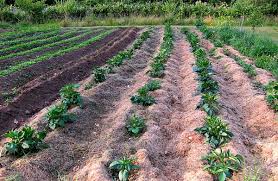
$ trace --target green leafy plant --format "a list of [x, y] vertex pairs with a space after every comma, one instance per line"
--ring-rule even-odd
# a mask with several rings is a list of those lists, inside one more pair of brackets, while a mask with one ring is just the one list
[[237, 172], [241, 169], [243, 162], [243, 158], [241, 155], [237, 154], [238, 155], [234, 155], [229, 151], [231, 150], [225, 151], [220, 150], [222, 149], [218, 149], [211, 152], [203, 158], [207, 163], [207, 165], [203, 168], [208, 171], [212, 174], [217, 176], [219, 181], [224, 181], [228, 178], [232, 177], [233, 172]]
[[245, 63], [242, 59], [237, 56], [234, 57], [234, 58], [237, 63], [242, 67], [244, 72], [248, 74], [249, 77], [253, 77], [257, 75], [255, 68], [250, 64]]
[[202, 108], [209, 116], [216, 115], [217, 111], [218, 113], [219, 108], [218, 99], [218, 95], [211, 93], [204, 93], [206, 94], [202, 94], [202, 98], [200, 102], [197, 106], [197, 108]]
[[131, 99], [132, 103], [141, 105], [145, 106], [149, 106], [155, 103], [155, 99], [151, 96], [150, 96], [148, 92], [149, 92], [148, 88], [145, 86], [144, 86], [137, 91], [138, 95], [135, 95], [131, 97]]
[[65, 86], [60, 90], [60, 94], [61, 98], [63, 104], [68, 108], [71, 106], [73, 106], [77, 105], [81, 107], [82, 107], [83, 103], [80, 93], [75, 90], [80, 87], [79, 86], [78, 84], [70, 84]]
[[40, 132], [36, 132], [32, 127], [26, 126], [21, 129], [23, 130], [14, 130], [7, 132], [9, 133], [4, 134], [4, 137], [11, 139], [11, 141], [6, 143], [5, 144], [5, 149], [7, 154], [19, 156], [26, 155], [24, 154], [36, 152], [45, 147], [46, 145], [43, 141], [46, 136], [46, 132], [44, 131]]
[[229, 131], [228, 126], [228, 124], [224, 123], [219, 117], [213, 116], [208, 116], [207, 118], [206, 116], [206, 121], [204, 125], [204, 126], [195, 129], [197, 132], [205, 136], [207, 141], [211, 146], [213, 148], [217, 148], [229, 142], [233, 136], [233, 134]]
[[154, 91], [158, 89], [160, 89], [161, 85], [160, 81], [158, 80], [152, 80], [148, 82], [145, 86], [148, 90], [149, 91]]
[[159, 53], [154, 59], [154, 60], [151, 65], [151, 69], [149, 72], [151, 77], [161, 77], [164, 75], [165, 65], [164, 65], [169, 57], [173, 47], [173, 34], [171, 26], [168, 24], [166, 24], [164, 30], [164, 35], [163, 42], [160, 49]]
[[130, 159], [126, 157], [123, 157], [122, 159], [114, 161], [109, 165], [109, 169], [113, 170], [118, 172], [118, 179], [121, 181], [128, 181], [128, 178], [131, 171], [135, 169], [139, 169], [140, 167], [134, 164], [135, 159]]
[[105, 81], [106, 79], [107, 69], [103, 67], [99, 67], [95, 69], [94, 69], [93, 73], [94, 75], [94, 79], [96, 83], [100, 83]]
[[277, 112], [278, 110], [278, 83], [277, 81], [273, 81], [269, 83], [265, 88], [266, 93], [266, 97], [267, 101], [273, 109]]
[[67, 108], [62, 104], [60, 105], [56, 105], [49, 109], [49, 110], [46, 116], [46, 121], [47, 119], [49, 128], [54, 129], [56, 129], [58, 127], [64, 127], [66, 122], [72, 122], [76, 120], [75, 115], [67, 112]]
[[128, 133], [133, 136], [137, 136], [141, 133], [142, 133], [145, 127], [145, 123], [144, 119], [136, 115], [132, 115], [131, 119], [130, 117], [126, 126]]
[[202, 81], [199, 83], [198, 90], [199, 92], [204, 93], [210, 92], [211, 93], [217, 93], [219, 89], [218, 84], [217, 82], [209, 78], [204, 81]]

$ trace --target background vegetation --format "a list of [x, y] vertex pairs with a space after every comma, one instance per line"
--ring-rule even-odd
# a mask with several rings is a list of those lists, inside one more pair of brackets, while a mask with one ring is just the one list
[[[1, 21], [13, 23], [22, 22], [42, 23], [51, 20], [63, 20], [65, 25], [70, 21], [78, 21], [82, 20], [87, 22], [83, 24], [94, 25], [97, 17], [98, 20], [104, 19], [109, 26], [109, 18], [114, 17], [112, 19], [126, 17], [138, 17], [133, 19], [134, 23], [137, 20], [143, 24], [160, 24], [171, 18], [175, 24], [193, 24], [195, 17], [206, 17], [205, 19], [208, 24], [216, 24], [228, 22], [232, 22], [237, 23], [239, 18], [245, 17], [244, 23], [248, 25], [255, 23], [273, 24], [273, 22], [277, 22], [277, 18], [275, 19], [278, 13], [278, 3], [274, 0], [207, 0], [205, 1], [187, 0], [105, 0], [0, 0], [0, 19]], [[129, 22], [122, 20], [124, 23], [128, 24]], [[258, 20], [260, 22], [254, 22], [254, 19]], [[188, 21], [184, 21], [184, 19], [189, 19]], [[152, 17], [150, 18], [143, 18], [145, 17]]]

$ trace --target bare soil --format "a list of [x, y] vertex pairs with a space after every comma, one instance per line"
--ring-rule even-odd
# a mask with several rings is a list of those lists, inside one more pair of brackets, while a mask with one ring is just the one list
[[[277, 116], [275, 113], [267, 104], [264, 96], [253, 87], [251, 82], [247, 75], [243, 71], [241, 67], [236, 63], [234, 59], [223, 54], [221, 50], [217, 50], [217, 57], [222, 57], [218, 59], [211, 58], [215, 73], [215, 80], [219, 83], [220, 89], [220, 99], [221, 109], [220, 114], [223, 119], [229, 123], [231, 130], [234, 134], [233, 140], [227, 147], [235, 152], [243, 155], [246, 160], [246, 167], [250, 168], [254, 168], [255, 165], [259, 165], [260, 168], [261, 180], [268, 180], [273, 181], [278, 179], [278, 127]], [[210, 41], [203, 39], [201, 40], [202, 45], [207, 51], [211, 50], [214, 46]], [[242, 180], [243, 178], [239, 175], [237, 179]], [[202, 37], [202, 33], [198, 32], [199, 37]]]
[[[71, 56], [71, 61], [67, 61], [63, 66], [62, 70], [56, 69], [52, 70], [45, 73], [41, 72], [41, 76], [24, 86], [21, 93], [9, 104], [0, 108], [0, 114], [1, 120], [0, 133], [4, 133], [6, 130], [17, 127], [24, 123], [26, 119], [30, 117], [45, 107], [49, 105], [56, 99], [57, 99], [58, 93], [62, 86], [69, 83], [79, 82], [89, 76], [93, 67], [103, 65], [107, 60], [126, 47], [137, 37], [137, 32], [140, 30], [136, 28], [132, 28], [127, 30], [128, 31], [122, 30], [127, 34], [118, 39], [120, 37], [115, 38], [110, 41], [106, 43], [106, 46], [100, 46], [99, 43], [97, 47], [101, 47], [98, 51], [92, 52], [91, 48], [92, 45], [85, 48], [79, 51], [75, 51], [74, 53], [70, 53], [72, 57]], [[41, 69], [45, 69], [44, 64], [35, 65], [37, 68], [30, 69], [36, 72]], [[80, 59], [75, 59], [85, 54], [83, 50], [87, 50], [86, 52], [87, 56], [84, 56]], [[60, 57], [56, 59], [57, 61], [64, 60], [65, 57]], [[26, 69], [22, 70], [26, 72]]]

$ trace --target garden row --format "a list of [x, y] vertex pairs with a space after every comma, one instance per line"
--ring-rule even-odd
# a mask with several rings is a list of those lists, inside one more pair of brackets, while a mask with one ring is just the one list
[[[153, 61], [151, 64], [151, 70], [149, 70], [149, 74], [150, 78], [160, 78], [164, 75], [165, 65], [170, 55], [173, 48], [173, 34], [172, 29], [170, 25], [165, 25], [163, 41], [159, 51], [158, 55], [154, 57]], [[152, 105], [156, 103], [155, 97], [151, 96], [150, 93], [156, 90], [161, 88], [161, 81], [157, 79], [150, 79], [144, 86], [137, 90], [137, 94], [132, 96], [130, 99], [132, 103], [140, 106], [147, 107]], [[123, 158], [112, 162], [109, 166], [109, 169], [112, 169], [112, 171], [118, 173], [118, 179], [121, 181], [127, 181], [130, 174], [134, 169], [139, 169], [141, 168], [133, 163], [137, 160], [134, 158], [123, 157]], [[126, 126], [127, 131], [131, 137], [132, 136], [138, 137], [147, 129], [146, 127], [145, 118], [134, 112], [128, 119]]]
[[222, 150], [223, 146], [229, 142], [233, 138], [233, 133], [229, 129], [227, 124], [221, 120], [218, 116], [219, 105], [218, 100], [219, 95], [218, 92], [219, 87], [217, 82], [212, 78], [213, 72], [212, 66], [210, 62], [207, 57], [205, 50], [201, 48], [199, 42], [199, 38], [195, 34], [191, 32], [187, 29], [183, 29], [183, 31], [187, 36], [188, 41], [190, 42], [194, 53], [196, 57], [196, 63], [193, 69], [198, 75], [199, 86], [197, 91], [202, 95], [201, 100], [197, 108], [201, 109], [207, 113], [207, 117], [205, 119], [205, 124], [201, 127], [194, 129], [199, 133], [205, 136], [207, 143], [210, 144], [212, 150], [203, 159], [207, 164], [204, 168], [212, 174], [218, 177], [218, 181], [223, 181], [227, 179], [232, 177], [233, 173], [238, 171], [242, 167], [243, 159], [242, 155], [236, 155], [232, 154], [230, 150], [226, 151]]
[[266, 99], [271, 107], [277, 112], [278, 110], [278, 91], [277, 72], [278, 68], [277, 57], [278, 47], [272, 40], [263, 38], [251, 33], [245, 32], [247, 31], [242, 32], [237, 29], [229, 27], [225, 27], [217, 29], [208, 28], [204, 24], [200, 22], [197, 26], [198, 29], [204, 33], [205, 38], [209, 39], [214, 42], [216, 47], [223, 47], [225, 44], [233, 46], [243, 54], [247, 56], [252, 57], [254, 62], [248, 63], [238, 56], [233, 54], [229, 50], [225, 48], [223, 49], [225, 54], [232, 57], [243, 69], [244, 72], [247, 73], [250, 78], [253, 79], [258, 75], [256, 67], [264, 69], [271, 72], [276, 79], [277, 80], [268, 80], [267, 86], [262, 84], [264, 83], [256, 80], [255, 79], [256, 85], [262, 87], [266, 94]]
[[[60, 92], [61, 103], [53, 106], [48, 111], [46, 117], [48, 124], [48, 128], [44, 128], [47, 131], [37, 132], [29, 126], [25, 126], [20, 130], [14, 130], [10, 131], [4, 135], [6, 138], [10, 138], [12, 141], [5, 143], [5, 147], [4, 152], [11, 155], [20, 156], [30, 153], [36, 152], [40, 150], [46, 146], [43, 140], [46, 136], [46, 133], [50, 131], [49, 128], [53, 130], [59, 127], [64, 127], [66, 123], [71, 122], [76, 120], [76, 116], [74, 114], [67, 112], [71, 109], [78, 106], [82, 109], [83, 102], [80, 93], [76, 91], [79, 85], [75, 84], [70, 84], [63, 87]], [[148, 31], [143, 32], [141, 36], [137, 39], [130, 49], [121, 52], [108, 61], [109, 66], [113, 60], [117, 60], [117, 64], [113, 64], [110, 70], [119, 66], [123, 63], [123, 61], [128, 59], [132, 56], [135, 51], [141, 47], [143, 42], [148, 38], [151, 30], [146, 30]], [[98, 78], [96, 78], [95, 71], [93, 71], [96, 83], [100, 83]], [[128, 56], [122, 57], [121, 55], [126, 52], [129, 52]], [[102, 78], [102, 82], [104, 81]]]
[[[105, 37], [103, 33], [99, 34], [104, 37], [98, 36], [93, 37], [94, 42], [84, 45], [86, 44], [81, 43], [76, 46], [74, 51], [66, 52], [58, 56], [50, 58], [32, 65], [21, 70], [0, 78], [3, 83], [2, 89], [12, 92], [15, 87], [17, 92], [7, 105], [3, 105], [0, 109], [0, 113], [2, 117], [2, 123], [1, 130], [5, 130], [10, 129], [15, 126], [12, 120], [22, 120], [24, 121], [48, 105], [57, 98], [58, 92], [64, 85], [75, 82], [78, 82], [88, 77], [90, 74], [92, 67], [104, 65], [106, 60], [114, 56], [119, 51], [125, 49], [137, 36], [137, 32], [141, 29], [135, 28], [121, 28], [116, 30], [111, 30], [105, 31], [106, 35]], [[33, 100], [29, 98], [33, 96]]]
[[[31, 42], [27, 44], [20, 45], [11, 47], [6, 50], [5, 49], [1, 51], [2, 55], [1, 54], [0, 60], [11, 58], [18, 56], [26, 55], [30, 53], [33, 53], [44, 50], [45, 48], [49, 48], [62, 44], [67, 43], [70, 45], [66, 47], [62, 47], [59, 49], [48, 52], [45, 53], [38, 57], [28, 60], [21, 60], [19, 64], [12, 65], [5, 69], [0, 71], [0, 77], [9, 75], [10, 74], [31, 66], [39, 62], [41, 62], [47, 60], [51, 58], [60, 56], [64, 54], [81, 48], [90, 45], [90, 44], [103, 38], [112, 32], [114, 30], [109, 30], [101, 32], [101, 33], [86, 40], [81, 43], [75, 42], [78, 40], [88, 36], [89, 35], [93, 33], [89, 30], [88, 30], [81, 34], [82, 35], [75, 36], [73, 36], [77, 34], [74, 32], [70, 32], [63, 35], [65, 36], [59, 37], [60, 36], [48, 38], [50, 39], [48, 40], [35, 40], [35, 42]], [[22, 48], [22, 51], [19, 51], [11, 54], [7, 54], [12, 50], [18, 50], [18, 47], [26, 47], [26, 49]]]

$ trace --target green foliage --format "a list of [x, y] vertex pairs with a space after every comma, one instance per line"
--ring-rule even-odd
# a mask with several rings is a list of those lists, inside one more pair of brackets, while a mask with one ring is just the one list
[[67, 113], [67, 107], [66, 109], [65, 105], [61, 104], [62, 105], [56, 105], [52, 107], [48, 110], [48, 112], [46, 116], [46, 121], [47, 119], [49, 128], [54, 129], [58, 128], [59, 127], [64, 127], [65, 125], [65, 123], [72, 122], [76, 119], [74, 114]]
[[213, 148], [217, 148], [229, 142], [231, 139], [233, 135], [229, 130], [228, 127], [228, 125], [222, 121], [219, 117], [213, 116], [208, 116], [206, 119], [205, 125], [199, 128], [196, 128], [195, 131], [205, 136], [207, 141], [211, 146]]
[[211, 93], [204, 93], [206, 94], [202, 94], [202, 98], [200, 102], [197, 106], [197, 108], [201, 108], [203, 110], [210, 116], [216, 115], [218, 112], [219, 108], [218, 99], [218, 95]]
[[271, 82], [265, 87], [266, 93], [266, 97], [267, 101], [273, 109], [277, 112], [278, 110], [278, 83], [277, 81], [273, 81]]
[[278, 64], [277, 60], [278, 54], [278, 45], [270, 39], [266, 37], [262, 36], [246, 31], [241, 31], [238, 29], [230, 27], [222, 27], [220, 28], [214, 28], [216, 34], [217, 32], [217, 38], [218, 36], [219, 40], [226, 44], [233, 46], [243, 54], [250, 57], [255, 59], [255, 63], [257, 67], [265, 69], [272, 72], [277, 79], [278, 75]]
[[254, 65], [248, 64], [245, 62], [240, 58], [236, 56], [235, 59], [236, 62], [242, 67], [244, 72], [248, 74], [249, 77], [253, 77], [257, 75], [255, 68], [252, 66]]
[[237, 154], [238, 155], [234, 155], [229, 151], [231, 150], [226, 151], [222, 151], [221, 149], [219, 150], [215, 150], [211, 152], [203, 158], [207, 163], [206, 167], [205, 165], [205, 170], [209, 171], [212, 174], [217, 176], [219, 181], [224, 181], [231, 177], [232, 177], [233, 172], [237, 172], [241, 169], [243, 161], [243, 157], [241, 155]]
[[164, 33], [163, 42], [160, 48], [159, 54], [155, 57], [151, 65], [151, 69], [149, 72], [151, 77], [162, 77], [164, 73], [165, 67], [164, 63], [165, 64], [168, 58], [169, 57], [173, 47], [173, 34], [172, 30], [171, 25], [167, 24], [166, 26], [165, 24]]
[[140, 167], [134, 164], [135, 159], [130, 159], [125, 157], [119, 160], [113, 161], [109, 166], [110, 169], [118, 172], [118, 179], [121, 181], [128, 181], [128, 178], [131, 171], [135, 169], [139, 169]]
[[[104, 32], [87, 40], [82, 42], [83, 43], [71, 43], [70, 46], [65, 47], [61, 49], [49, 52], [39, 57], [27, 61], [23, 61], [23, 62], [9, 67], [9, 68], [4, 70], [0, 70], [0, 77], [2, 77], [8, 75], [12, 73], [20, 70], [24, 68], [29, 67], [39, 62], [41, 62], [51, 58], [63, 55], [66, 53], [73, 51], [91, 44], [92, 43], [101, 39], [111, 33], [114, 30], [107, 30], [109, 31], [104, 31]], [[77, 36], [70, 39], [60, 41], [59, 43], [57, 42], [54, 43], [60, 44], [78, 39], [85, 35], [81, 35], [83, 36]], [[43, 46], [42, 47], [38, 47], [38, 48], [42, 48]]]
[[62, 102], [67, 108], [78, 105], [78, 106], [82, 107], [83, 103], [82, 100], [80, 93], [75, 90], [80, 87], [79, 86], [78, 84], [70, 84], [65, 86], [60, 90], [60, 94]]
[[137, 91], [138, 95], [135, 95], [131, 97], [131, 101], [132, 103], [141, 105], [146, 106], [150, 106], [155, 103], [155, 99], [151, 96], [149, 95], [149, 91], [147, 87], [145, 86], [144, 86]]
[[142, 133], [145, 127], [145, 123], [144, 119], [136, 115], [132, 115], [131, 119], [130, 117], [126, 126], [128, 133], [133, 136], [137, 136], [141, 133]]
[[25, 42], [18, 44], [5, 48], [1, 49], [0, 53], [1, 57], [5, 57], [5, 55], [9, 55], [9, 54], [18, 52], [32, 49], [38, 47], [44, 46], [45, 45], [47, 46], [48, 44], [55, 43], [69, 37], [73, 37], [77, 34], [74, 30], [73, 32], [69, 31], [71, 32], [67, 32], [61, 35], [57, 35], [57, 34], [51, 37], [49, 37], [45, 39], [37, 39], [33, 41], [29, 42]]
[[43, 19], [43, 15], [42, 13], [44, 9], [46, 6], [44, 2], [45, 1], [35, 0], [15, 0], [15, 5], [19, 8], [26, 12], [28, 12], [31, 18], [31, 21], [36, 22], [41, 22], [45, 19]]
[[160, 89], [161, 85], [160, 81], [158, 80], [152, 80], [148, 82], [145, 86], [146, 87], [148, 91], [154, 91], [158, 89]]
[[93, 72], [94, 76], [94, 80], [96, 83], [100, 83], [105, 81], [106, 80], [106, 76], [108, 72], [107, 68], [101, 67], [97, 67], [99, 68], [95, 68]]
[[46, 136], [46, 132], [37, 132], [32, 128], [28, 126], [26, 126], [21, 129], [23, 130], [14, 130], [7, 132], [9, 133], [4, 134], [4, 137], [11, 139], [11, 141], [6, 143], [5, 142], [5, 147], [6, 153], [11, 155], [20, 156], [30, 153], [36, 152], [45, 147], [46, 145], [43, 141]]

